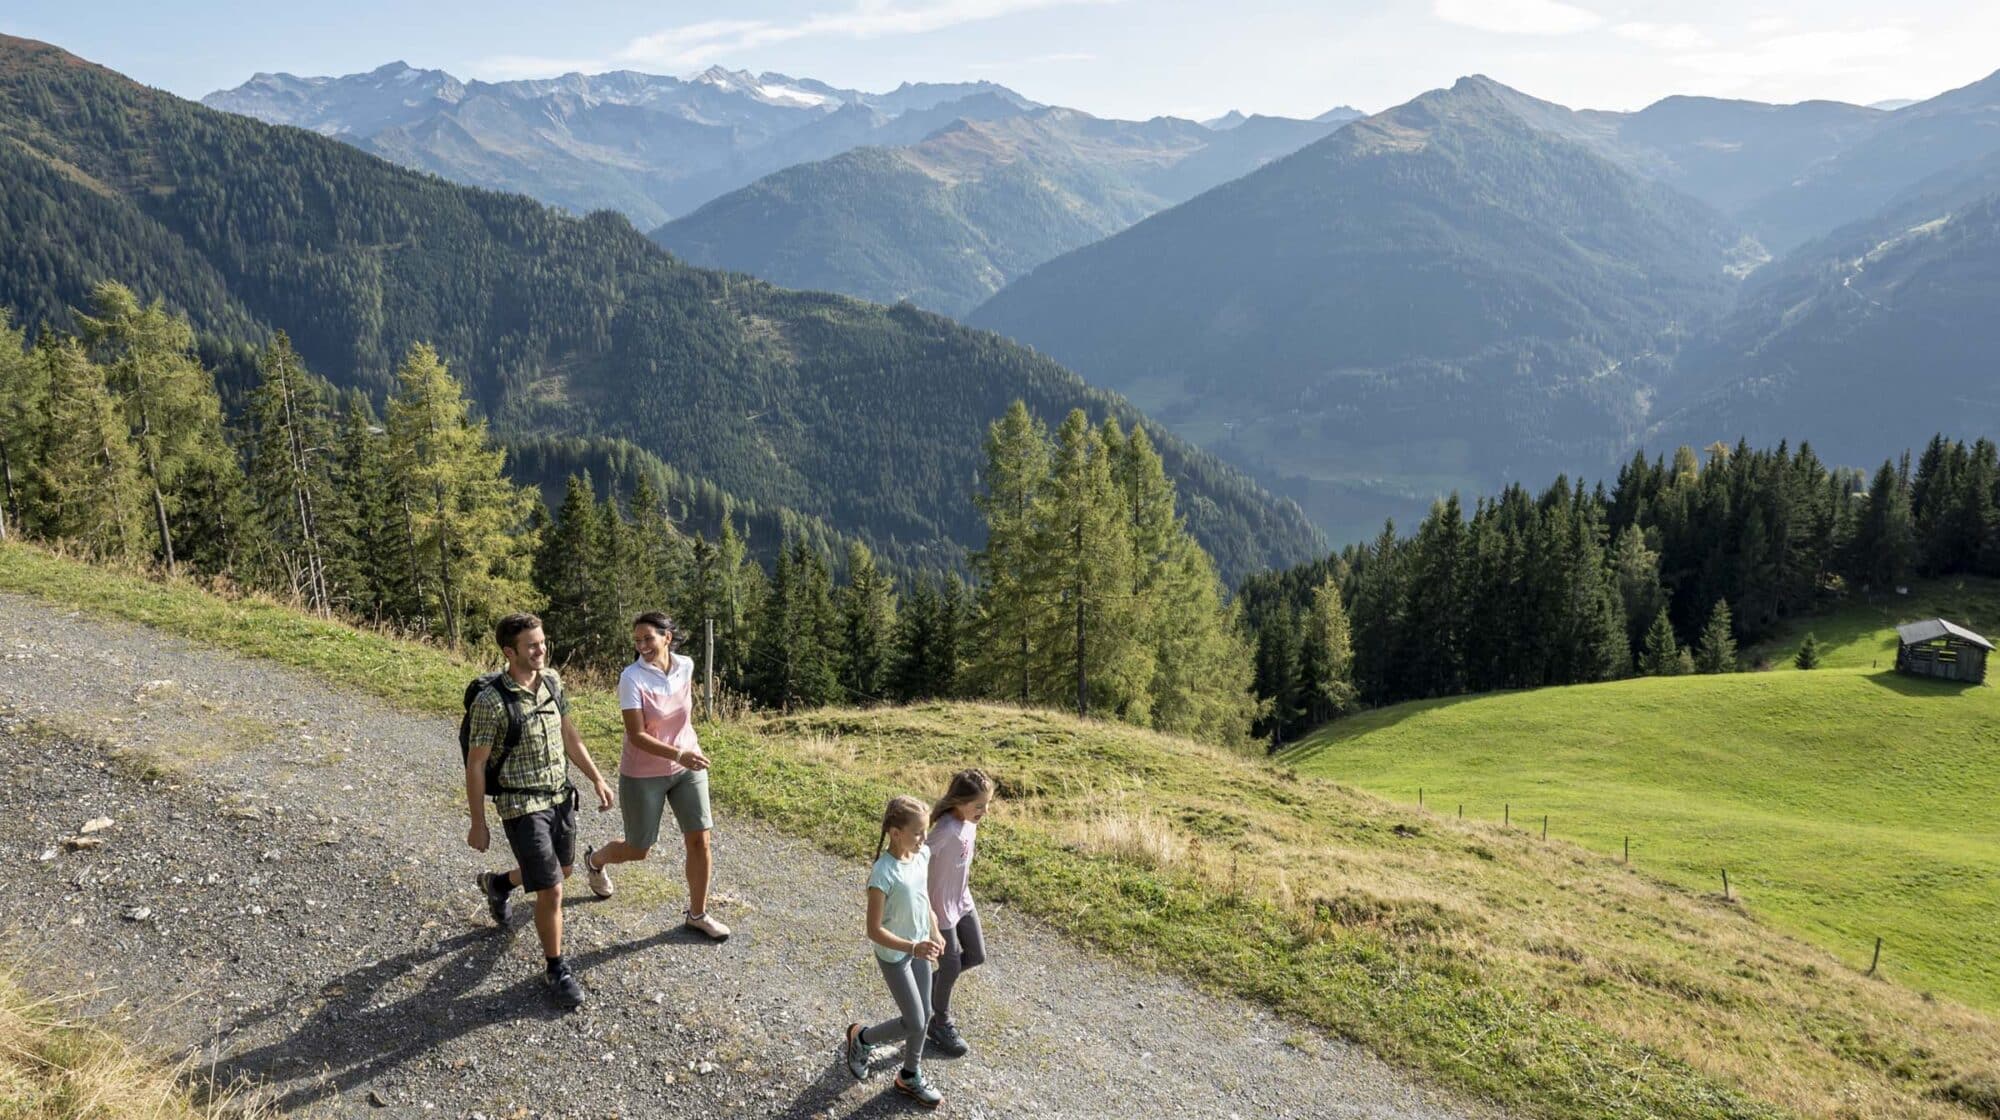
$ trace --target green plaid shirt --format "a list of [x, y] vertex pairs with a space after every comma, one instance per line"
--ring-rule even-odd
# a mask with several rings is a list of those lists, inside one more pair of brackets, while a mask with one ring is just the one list
[[[565, 798], [568, 785], [568, 766], [561, 733], [561, 723], [570, 708], [556, 672], [544, 669], [536, 690], [532, 693], [503, 673], [498, 685], [512, 693], [522, 707], [523, 721], [519, 741], [507, 756], [499, 772], [499, 784], [516, 789], [564, 791], [554, 793], [528, 792], [501, 793], [493, 798], [495, 809], [503, 821], [555, 806]], [[495, 755], [504, 749], [508, 722], [505, 703], [494, 688], [480, 691], [471, 708], [468, 743], [474, 745], [485, 743]]]

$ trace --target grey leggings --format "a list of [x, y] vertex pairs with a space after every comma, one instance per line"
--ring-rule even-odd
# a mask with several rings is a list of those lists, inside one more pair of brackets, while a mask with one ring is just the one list
[[955, 925], [942, 929], [945, 947], [936, 966], [931, 995], [933, 1017], [940, 1023], [952, 1023], [949, 1007], [953, 988], [962, 972], [978, 966], [986, 960], [981, 929], [976, 910], [967, 910]]
[[890, 962], [876, 959], [901, 1015], [864, 1029], [858, 1036], [862, 1045], [874, 1045], [903, 1038], [905, 1048], [904, 1069], [919, 1073], [929, 1018], [932, 986], [932, 963], [910, 955], [900, 961]]

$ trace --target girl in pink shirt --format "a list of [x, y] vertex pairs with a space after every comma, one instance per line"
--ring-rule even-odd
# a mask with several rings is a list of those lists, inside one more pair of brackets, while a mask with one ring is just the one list
[[945, 944], [932, 978], [932, 1015], [928, 1030], [930, 1041], [943, 1053], [957, 1058], [970, 1051], [950, 1015], [950, 998], [958, 976], [986, 960], [980, 923], [969, 889], [969, 868], [975, 853], [977, 825], [986, 812], [994, 792], [994, 781], [981, 770], [969, 769], [954, 774], [944, 797], [936, 803], [930, 818], [933, 823], [925, 843], [930, 852], [928, 880], [930, 903]]

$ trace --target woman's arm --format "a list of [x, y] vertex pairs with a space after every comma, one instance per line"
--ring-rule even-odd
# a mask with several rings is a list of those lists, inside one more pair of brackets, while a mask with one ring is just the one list
[[627, 740], [644, 752], [676, 762], [681, 762], [683, 751], [651, 735], [644, 730], [643, 710], [636, 709], [624, 709], [621, 713]]
[[870, 886], [867, 891], [867, 935], [872, 942], [895, 951], [913, 953], [918, 950], [918, 943], [901, 937], [887, 930], [882, 924], [886, 898], [885, 893], [879, 888]]

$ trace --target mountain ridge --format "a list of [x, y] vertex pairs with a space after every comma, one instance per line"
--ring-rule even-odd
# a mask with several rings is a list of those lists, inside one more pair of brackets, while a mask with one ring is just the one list
[[[615, 214], [567, 217], [531, 201], [418, 175], [306, 130], [272, 127], [179, 100], [43, 44], [0, 36], [0, 300], [29, 325], [64, 322], [97, 279], [119, 279], [185, 313], [210, 337], [256, 343], [282, 327], [315, 370], [336, 383], [382, 393], [407, 347], [429, 341], [444, 355], [503, 437], [557, 433], [623, 438], [769, 509], [789, 508], [865, 537], [883, 555], [913, 566], [950, 566], [980, 539], [972, 499], [985, 427], [1018, 396], [1046, 421], [1077, 407], [1130, 427], [1147, 421], [1126, 402], [1091, 388], [1050, 360], [939, 317], [816, 293], [796, 293], [675, 262]], [[1154, 428], [1196, 534], [1231, 576], [1325, 546], [1299, 513], [1211, 457]]]

